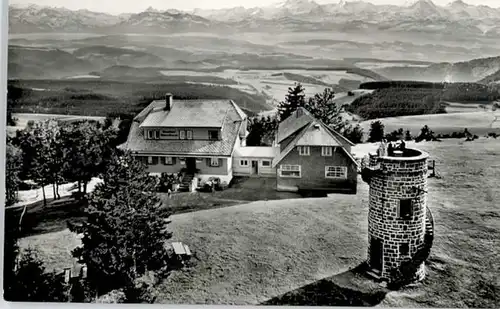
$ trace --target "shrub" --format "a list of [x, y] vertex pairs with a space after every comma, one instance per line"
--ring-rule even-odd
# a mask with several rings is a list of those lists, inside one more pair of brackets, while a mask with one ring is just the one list
[[425, 127], [422, 127], [420, 135], [414, 140], [417, 142], [417, 143], [423, 141], [435, 141], [438, 139], [434, 136], [434, 132], [426, 125], [423, 126]]
[[363, 130], [359, 124], [354, 127], [352, 127], [352, 126], [344, 130], [343, 135], [346, 138], [353, 143], [356, 144], [362, 143], [364, 134]]
[[396, 141], [401, 140], [404, 138], [404, 132], [402, 128], [399, 129], [394, 131], [389, 134], [386, 135], [385, 138], [387, 141], [392, 142]]
[[368, 142], [377, 142], [381, 141], [384, 137], [384, 124], [380, 121], [375, 121], [371, 123], [370, 128], [369, 137]]

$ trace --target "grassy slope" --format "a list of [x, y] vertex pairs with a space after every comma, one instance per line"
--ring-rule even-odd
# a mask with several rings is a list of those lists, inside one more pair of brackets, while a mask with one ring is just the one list
[[[169, 303], [185, 303], [256, 304], [326, 277], [333, 276], [359, 264], [366, 258], [367, 232], [367, 185], [360, 182], [357, 196], [334, 195], [326, 199], [305, 199], [265, 202], [256, 202], [249, 204], [172, 216], [172, 229], [176, 240], [187, 242], [200, 260], [191, 269], [175, 273], [158, 287], [158, 301]], [[498, 256], [500, 245], [500, 207], [496, 201], [500, 198], [500, 188], [497, 183], [500, 178], [500, 142], [483, 139], [470, 143], [457, 140], [418, 144], [419, 148], [428, 151], [437, 163], [438, 171], [444, 178], [429, 180], [429, 205], [435, 217], [435, 243], [428, 268], [428, 276], [422, 285], [399, 292], [389, 292], [380, 305], [404, 307], [496, 307], [500, 305], [498, 295], [500, 289]], [[32, 244], [54, 259], [57, 253], [64, 254], [65, 248], [76, 244], [67, 231], [26, 238], [21, 243], [22, 248]], [[371, 145], [360, 145], [365, 149]]]
[[[500, 115], [499, 111], [495, 113], [491, 112], [471, 112], [461, 113], [439, 114], [429, 115], [407, 116], [383, 118], [364, 121], [361, 124], [366, 134], [370, 132], [370, 124], [374, 121], [380, 120], [385, 126], [385, 132], [389, 133], [403, 127], [404, 131], [409, 130], [415, 136], [419, 134], [422, 127], [426, 125], [437, 134], [450, 134], [454, 132], [462, 131], [467, 127], [471, 133], [481, 136], [491, 132], [495, 132], [500, 133]], [[493, 123], [496, 114], [499, 119]]]

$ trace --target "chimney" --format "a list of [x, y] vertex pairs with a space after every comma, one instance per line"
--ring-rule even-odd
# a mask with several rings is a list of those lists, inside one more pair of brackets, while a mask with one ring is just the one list
[[166, 111], [170, 111], [172, 107], [173, 101], [173, 94], [169, 93], [168, 92], [165, 96], [165, 109]]

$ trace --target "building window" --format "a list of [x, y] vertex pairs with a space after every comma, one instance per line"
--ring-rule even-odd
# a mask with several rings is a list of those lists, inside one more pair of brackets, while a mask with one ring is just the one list
[[184, 130], [180, 130], [179, 134], [179, 138], [182, 140], [186, 139], [186, 131]]
[[217, 158], [212, 157], [211, 159], [210, 157], [210, 166], [213, 167], [218, 167], [220, 166], [219, 161], [219, 159]]
[[161, 130], [161, 136], [166, 137], [177, 137], [178, 135], [177, 131], [174, 129], [165, 129]]
[[148, 165], [157, 165], [159, 160], [159, 158], [154, 156], [148, 156], [148, 160], [147, 161]]
[[322, 156], [332, 156], [332, 147], [322, 147]]
[[263, 160], [261, 164], [262, 164], [263, 167], [270, 167], [271, 165], [271, 161], [265, 160]]
[[300, 178], [301, 176], [301, 166], [299, 165], [281, 165], [280, 168], [280, 177], [289, 178]]
[[193, 131], [191, 130], [187, 130], [186, 132], [187, 138], [188, 140], [192, 140], [193, 138]]
[[154, 137], [154, 131], [150, 130], [148, 130], [147, 133], [148, 139], [153, 139]]
[[338, 179], [346, 179], [347, 177], [347, 167], [341, 166], [325, 166], [325, 178]]
[[408, 256], [409, 254], [409, 244], [407, 243], [401, 243], [399, 246], [399, 254], [403, 256]]
[[299, 154], [299, 155], [304, 156], [309, 156], [310, 154], [310, 147], [308, 146], [298, 146]]
[[155, 130], [154, 132], [155, 138], [156, 139], [160, 139], [160, 131]]
[[163, 164], [166, 165], [173, 165], [173, 157], [163, 157]]
[[403, 219], [411, 219], [411, 218], [413, 214], [412, 199], [401, 199], [399, 205], [399, 217]]
[[249, 165], [248, 160], [240, 160], [240, 166], [247, 167]]
[[208, 130], [209, 136], [209, 140], [218, 140], [219, 138], [219, 134], [217, 130], [210, 130], [209, 132]]

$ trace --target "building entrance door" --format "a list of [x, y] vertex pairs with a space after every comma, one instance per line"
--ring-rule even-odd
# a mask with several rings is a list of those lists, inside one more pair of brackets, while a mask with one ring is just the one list
[[252, 173], [253, 175], [257, 175], [258, 173], [258, 161], [252, 161]]
[[383, 241], [377, 238], [373, 237], [371, 238], [370, 251], [370, 267], [375, 270], [381, 271], [382, 270], [383, 258]]
[[193, 174], [196, 170], [196, 158], [188, 157], [186, 159], [186, 170], [187, 168], [188, 172], [193, 172]]

